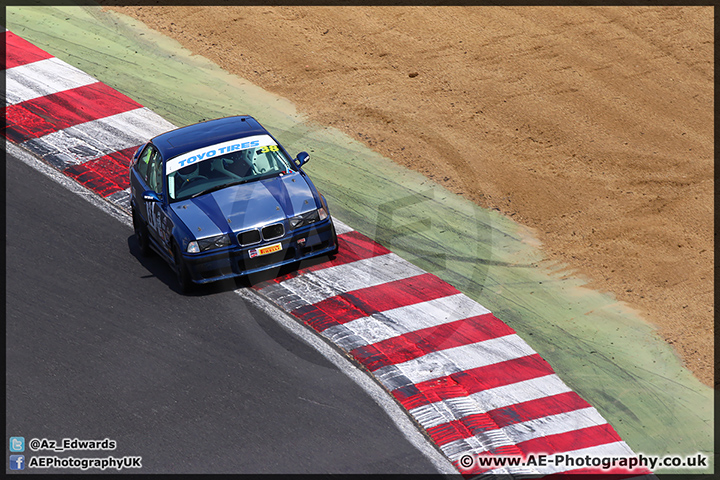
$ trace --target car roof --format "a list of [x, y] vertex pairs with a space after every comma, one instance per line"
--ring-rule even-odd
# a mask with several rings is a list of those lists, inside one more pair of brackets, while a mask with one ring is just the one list
[[269, 134], [253, 117], [245, 115], [227, 117], [206, 121], [172, 130], [154, 137], [151, 141], [161, 153], [162, 157], [166, 160], [186, 152], [223, 142], [254, 135]]

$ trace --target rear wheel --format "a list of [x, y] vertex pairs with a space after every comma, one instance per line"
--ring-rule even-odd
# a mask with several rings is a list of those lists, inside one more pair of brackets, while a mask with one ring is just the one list
[[182, 294], [186, 294], [191, 292], [193, 287], [193, 283], [188, 269], [184, 262], [182, 254], [177, 244], [173, 242], [173, 253], [175, 265], [174, 266], [179, 288]]
[[137, 239], [141, 255], [145, 257], [149, 256], [151, 253], [151, 249], [149, 239], [149, 232], [147, 226], [144, 221], [140, 217], [133, 207], [132, 213], [133, 221], [133, 225], [135, 233], [136, 239]]

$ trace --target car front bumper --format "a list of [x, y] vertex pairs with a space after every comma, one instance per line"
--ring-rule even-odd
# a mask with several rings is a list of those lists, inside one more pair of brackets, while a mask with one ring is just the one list
[[[337, 240], [332, 220], [329, 218], [324, 221], [295, 231], [284, 238], [245, 247], [236, 246], [217, 252], [212, 252], [196, 255], [184, 254], [184, 260], [194, 283], [202, 284], [246, 275], [278, 267], [310, 258], [327, 254], [335, 250]], [[250, 257], [250, 251], [278, 243], [282, 244], [282, 249], [272, 253]]]

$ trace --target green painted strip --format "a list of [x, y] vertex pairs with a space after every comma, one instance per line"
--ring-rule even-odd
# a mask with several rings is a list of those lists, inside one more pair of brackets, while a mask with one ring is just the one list
[[174, 41], [152, 31], [135, 20], [104, 12], [96, 7], [8, 7], [7, 28], [134, 99], [179, 126], [226, 115], [251, 114], [275, 133], [292, 154], [307, 149], [312, 155], [307, 170], [326, 197], [335, 216], [424, 269], [439, 276], [485, 306], [513, 328], [553, 366], [563, 380], [600, 411], [635, 452], [656, 455], [691, 455], [700, 452], [710, 457], [710, 470], [662, 470], [657, 473], [713, 473], [713, 390], [697, 381], [682, 365], [669, 346], [654, 333], [654, 329], [610, 297], [584, 288], [581, 280], [561, 275], [561, 265], [546, 265], [534, 238], [511, 220], [491, 211], [483, 210], [416, 173], [402, 168], [335, 130], [310, 123], [288, 102], [226, 72], [202, 57], [192, 55]]

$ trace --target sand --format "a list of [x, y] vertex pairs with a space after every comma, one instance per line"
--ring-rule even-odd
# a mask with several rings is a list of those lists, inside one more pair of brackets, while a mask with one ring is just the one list
[[493, 7], [477, 6], [433, 7], [278, 7], [268, 6], [188, 7], [164, 6], [107, 6], [135, 18], [233, 73], [294, 102], [312, 121], [337, 128], [399, 164], [415, 170], [484, 207], [498, 210], [535, 231], [549, 260], [568, 264], [568, 273], [588, 278], [590, 288], [610, 293], [640, 313], [678, 353], [687, 367], [705, 384], [714, 385], [713, 197], [714, 41], [712, 7]]

